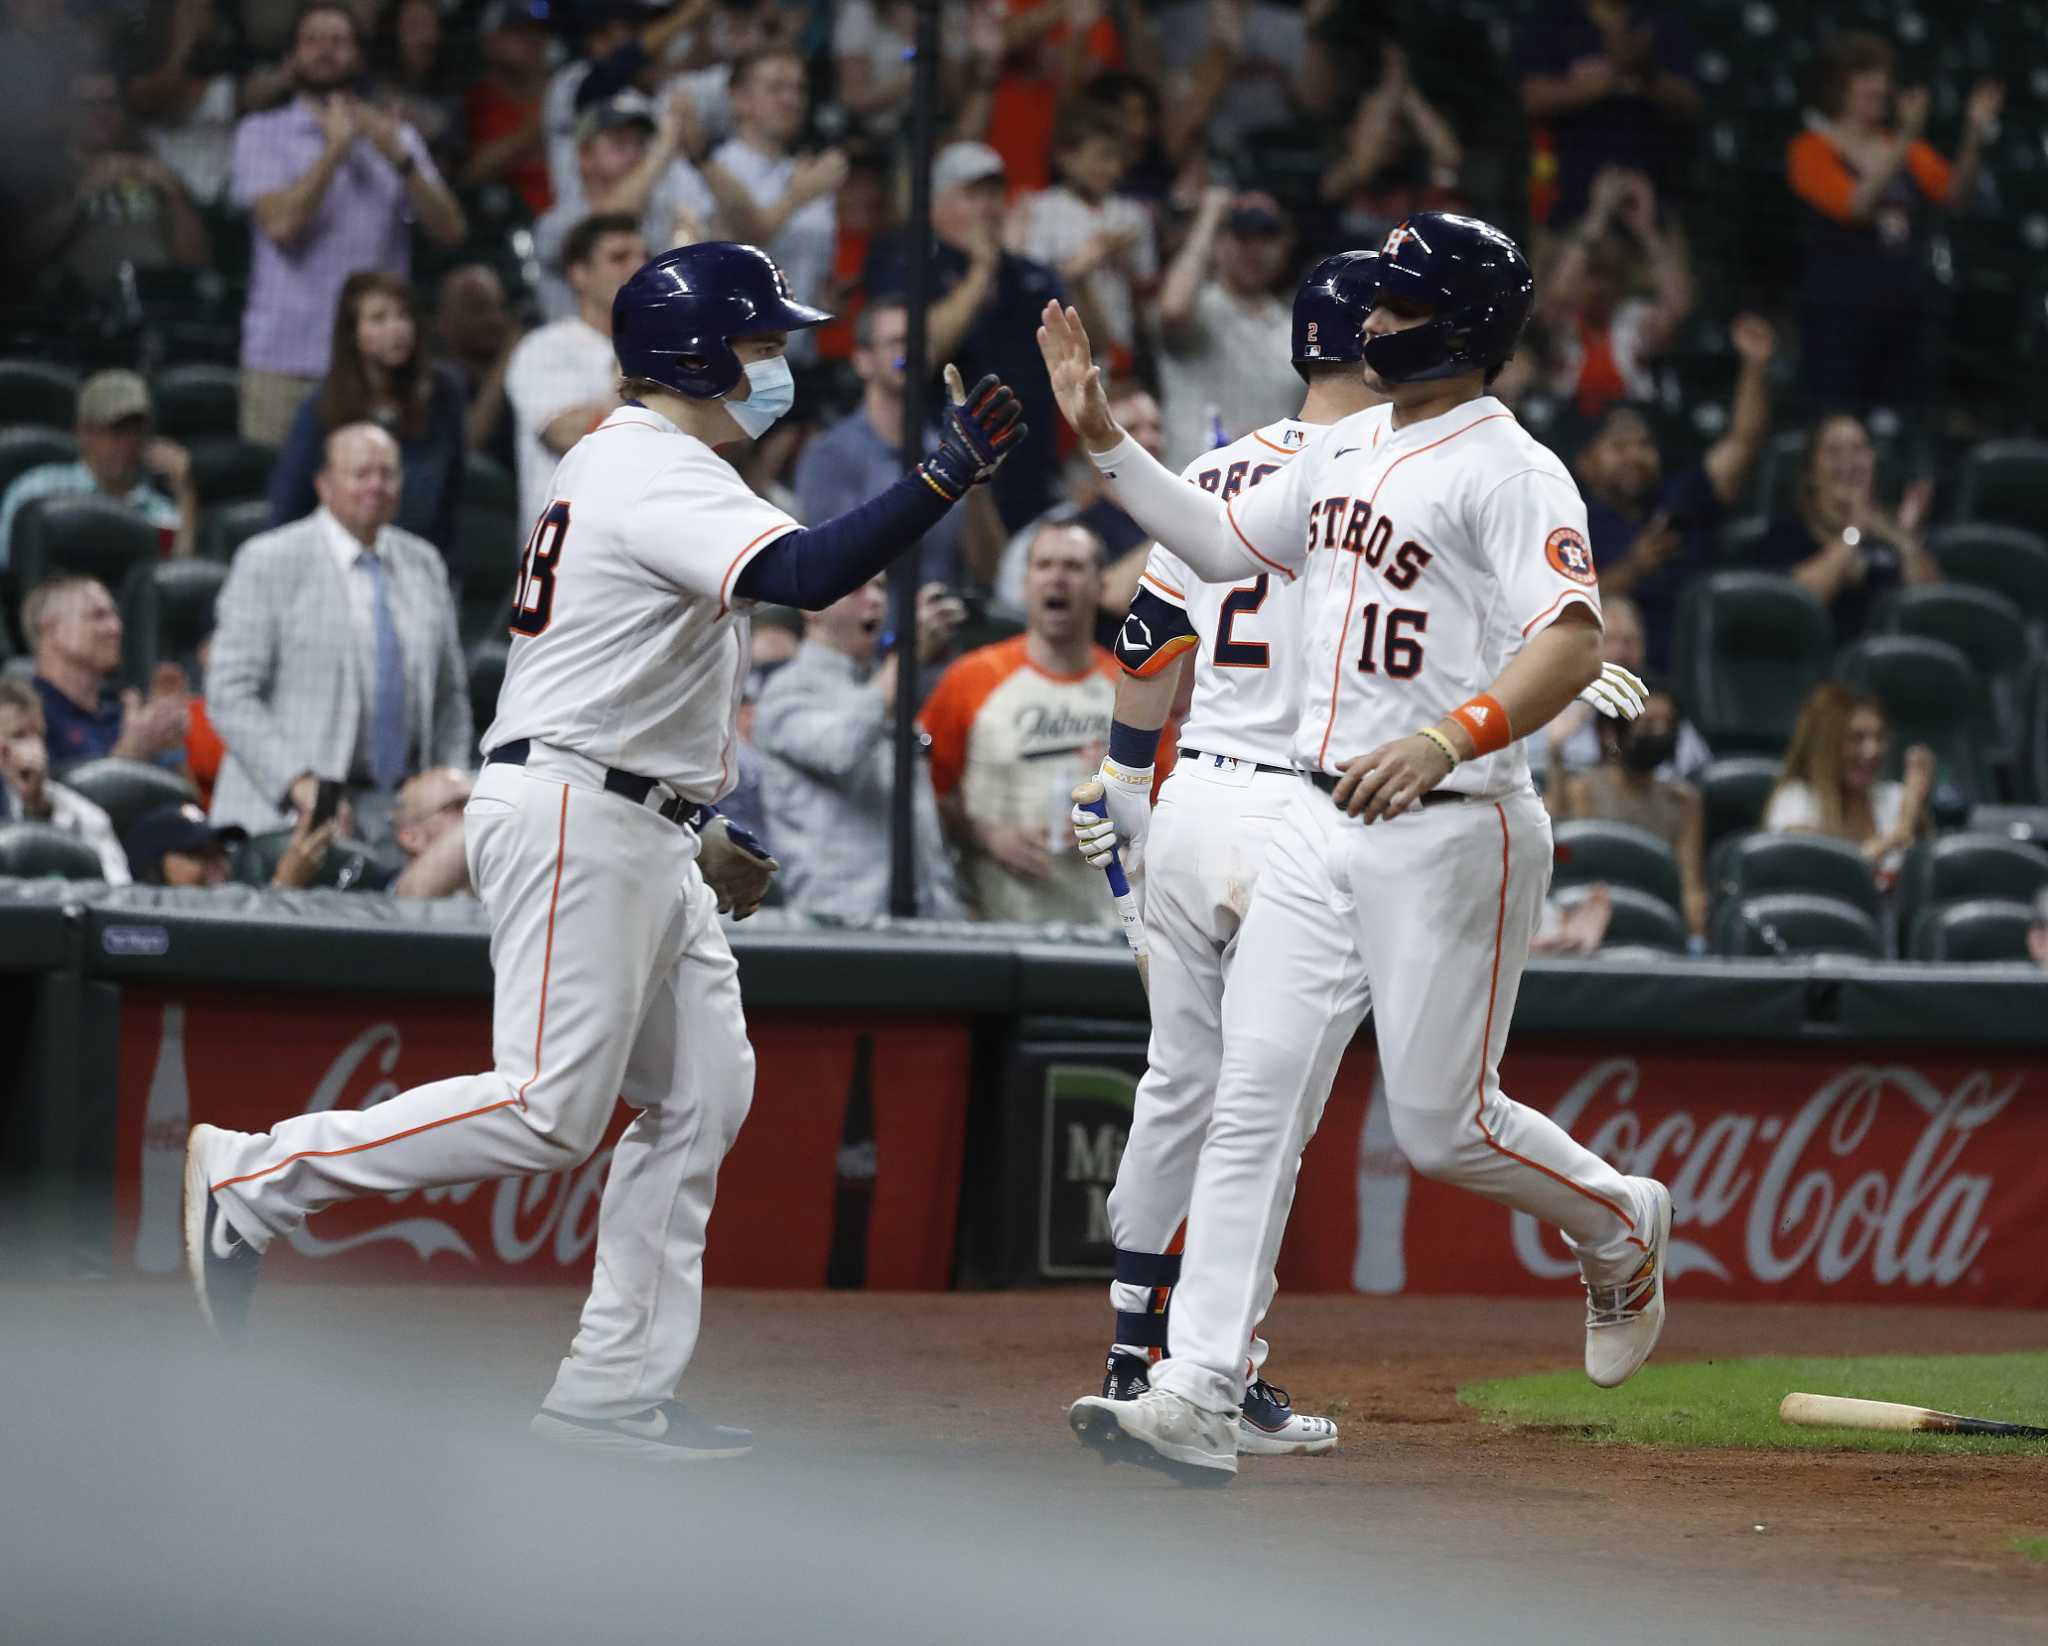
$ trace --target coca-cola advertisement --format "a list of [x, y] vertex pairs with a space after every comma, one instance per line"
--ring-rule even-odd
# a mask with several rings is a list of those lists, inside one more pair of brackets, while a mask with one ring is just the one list
[[[2048, 1226], [2048, 1081], [2026, 1057], [1880, 1046], [1833, 1048], [1715, 1043], [1594, 1048], [1534, 1040], [1510, 1049], [1501, 1077], [1508, 1094], [1545, 1112], [1625, 1173], [1658, 1176], [1672, 1188], [1676, 1209], [1669, 1272], [1684, 1297], [2048, 1306], [2048, 1265], [2041, 1261], [2041, 1231]], [[1280, 1270], [1282, 1286], [1300, 1290], [1501, 1294], [1552, 1293], [1578, 1274], [1556, 1232], [1472, 1194], [1411, 1176], [1375, 1096], [1373, 1059], [1363, 1048], [1348, 1059], [1304, 1165]]]
[[[749, 1022], [759, 1066], [752, 1112], [720, 1175], [705, 1263], [711, 1285], [944, 1289], [951, 1280], [968, 1089], [969, 1031], [961, 1020], [932, 1016], [859, 1017], [841, 1013], [760, 1013]], [[406, 1088], [488, 1066], [489, 1006], [483, 1001], [407, 1001], [139, 987], [123, 991], [113, 1253], [120, 1266], [163, 1275], [180, 1269], [179, 1204], [185, 1131], [196, 1121], [255, 1131], [298, 1113], [334, 1107], [368, 1108]], [[329, 1209], [272, 1250], [271, 1262], [299, 1277], [570, 1282], [587, 1280], [610, 1149], [631, 1115], [622, 1104], [598, 1151], [581, 1167], [560, 1173], [366, 1199]]]

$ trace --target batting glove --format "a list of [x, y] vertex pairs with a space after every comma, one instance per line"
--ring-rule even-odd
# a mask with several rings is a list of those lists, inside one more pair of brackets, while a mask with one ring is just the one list
[[1020, 403], [1014, 393], [992, 374], [984, 376], [960, 401], [946, 406], [940, 447], [921, 466], [926, 479], [949, 499], [958, 500], [971, 486], [988, 481], [1026, 432]]
[[1623, 721], [1631, 721], [1640, 715], [1645, 705], [1647, 692], [1646, 684], [1628, 669], [1613, 663], [1603, 663], [1599, 678], [1577, 695], [1604, 716]]
[[1103, 789], [1106, 815], [1100, 817], [1076, 804], [1070, 815], [1080, 853], [1091, 868], [1106, 870], [1112, 853], [1120, 852], [1126, 873], [1135, 872], [1136, 862], [1149, 826], [1154, 767], [1126, 768], [1105, 759], [1097, 775]]

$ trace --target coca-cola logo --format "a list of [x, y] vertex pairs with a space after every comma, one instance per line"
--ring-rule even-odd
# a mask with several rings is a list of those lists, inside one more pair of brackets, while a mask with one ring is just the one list
[[[492, 1255], [500, 1264], [521, 1265], [546, 1255], [557, 1265], [574, 1266], [590, 1252], [596, 1237], [597, 1217], [612, 1150], [606, 1146], [578, 1166], [547, 1175], [448, 1186], [380, 1197], [387, 1206], [421, 1205], [429, 1208], [466, 1206], [483, 1188], [491, 1194], [487, 1226]], [[371, 1024], [342, 1049], [316, 1084], [307, 1113], [351, 1106], [365, 1111], [398, 1094], [402, 1087], [394, 1076], [403, 1047], [398, 1025], [388, 1021]], [[394, 1217], [328, 1240], [307, 1224], [287, 1236], [296, 1252], [325, 1259], [381, 1242], [397, 1242], [410, 1248], [422, 1261], [449, 1252], [474, 1265], [481, 1261], [471, 1239], [447, 1217], [429, 1214]], [[474, 1233], [481, 1219], [469, 1217], [462, 1221]], [[367, 1078], [351, 1104], [349, 1095]]]
[[[2003, 1112], [2021, 1087], [2019, 1076], [1998, 1087], [1985, 1071], [1972, 1072], [1946, 1093], [1910, 1066], [1859, 1064], [1837, 1071], [1790, 1116], [1722, 1109], [1703, 1125], [1687, 1110], [1668, 1111], [1649, 1126], [1634, 1106], [1641, 1074], [1634, 1059], [1622, 1057], [1589, 1068], [1551, 1111], [1553, 1119], [1594, 1152], [1628, 1174], [1660, 1177], [1672, 1189], [1675, 1212], [1669, 1271], [1674, 1278], [1700, 1271], [1729, 1282], [1728, 1241], [1709, 1245], [1684, 1233], [1717, 1230], [1743, 1207], [1741, 1259], [1754, 1281], [1776, 1285], [1808, 1268], [1822, 1284], [1835, 1285], [1860, 1272], [1879, 1285], [1952, 1286], [1967, 1275], [1990, 1237], [1981, 1224], [1993, 1177], [1955, 1170], [1973, 1134]], [[1527, 1271], [1544, 1279], [1574, 1275], [1578, 1265], [1533, 1217], [1517, 1212], [1512, 1218], [1514, 1253]], [[1872, 1162], [1868, 1145], [1882, 1116], [1890, 1128], [1918, 1123], [1917, 1139], [1895, 1172]]]

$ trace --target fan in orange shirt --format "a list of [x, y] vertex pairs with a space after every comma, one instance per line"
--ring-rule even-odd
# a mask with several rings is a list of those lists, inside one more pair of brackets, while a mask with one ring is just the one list
[[1100, 0], [995, 0], [1002, 34], [1001, 70], [992, 87], [985, 140], [1003, 157], [1012, 193], [1034, 192], [1051, 186], [1050, 149], [1056, 113], [1062, 99], [1098, 70], [1120, 68], [1124, 62], [1122, 39]]

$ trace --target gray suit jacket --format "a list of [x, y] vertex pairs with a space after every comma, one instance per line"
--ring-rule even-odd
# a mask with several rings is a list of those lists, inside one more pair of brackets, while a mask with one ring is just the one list
[[[238, 552], [220, 596], [205, 686], [208, 713], [227, 750], [212, 802], [212, 821], [262, 832], [291, 823], [278, 801], [301, 773], [348, 780], [362, 711], [361, 661], [349, 615], [348, 591], [315, 514], [250, 538]], [[474, 765], [473, 728], [453, 603], [442, 558], [427, 541], [394, 528], [386, 534], [389, 596], [407, 665], [412, 743], [427, 765]]]

